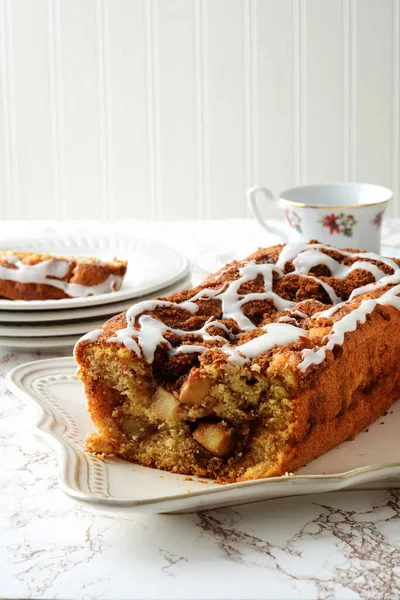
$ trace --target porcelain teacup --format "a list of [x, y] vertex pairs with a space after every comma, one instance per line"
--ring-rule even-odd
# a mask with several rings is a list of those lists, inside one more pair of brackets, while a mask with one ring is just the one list
[[[391, 190], [378, 185], [352, 182], [341, 182], [310, 185], [291, 188], [280, 193], [277, 197], [267, 188], [260, 186], [250, 188], [247, 192], [247, 199], [252, 215], [266, 231], [283, 235], [285, 240], [290, 242], [316, 240], [343, 248], [349, 247], [376, 252], [380, 251], [380, 242], [382, 217], [393, 194]], [[285, 220], [285, 232], [279, 231], [265, 221], [261, 214], [258, 202], [262, 194], [267, 200], [278, 204], [283, 211]]]

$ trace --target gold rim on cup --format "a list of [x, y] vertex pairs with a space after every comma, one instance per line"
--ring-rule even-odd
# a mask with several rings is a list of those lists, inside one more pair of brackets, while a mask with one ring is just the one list
[[[392, 194], [386, 199], [371, 203], [350, 205], [351, 204], [339, 205], [332, 205], [308, 204], [294, 201], [287, 199], [282, 196], [278, 197], [279, 201], [285, 202], [297, 207], [304, 208], [308, 208], [320, 210], [335, 210], [352, 209], [363, 208], [369, 206], [375, 206], [386, 203], [393, 199], [393, 194], [391, 189], [375, 184], [360, 184], [362, 185], [366, 185], [384, 189]], [[333, 184], [334, 185], [338, 182], [331, 182], [333, 183], [319, 184], [314, 184], [302, 186], [299, 187], [328, 187]], [[344, 184], [347, 183], [352, 183], [359, 184], [359, 182], [339, 182]], [[296, 188], [290, 188], [282, 193], [286, 193]]]

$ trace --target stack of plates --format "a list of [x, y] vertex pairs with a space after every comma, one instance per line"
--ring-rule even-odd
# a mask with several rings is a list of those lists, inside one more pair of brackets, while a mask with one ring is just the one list
[[129, 308], [133, 303], [158, 295], [166, 295], [177, 289], [187, 286], [189, 265], [185, 257], [169, 247], [149, 241], [105, 234], [84, 234], [70, 235], [50, 234], [45, 236], [25, 238], [14, 238], [1, 243], [0, 250], [12, 250], [45, 252], [56, 255], [73, 256], [93, 256], [102, 260], [109, 260], [115, 257], [128, 260], [128, 269], [121, 289], [115, 292], [80, 298], [71, 298], [55, 300], [28, 301], [0, 299], [0, 346], [14, 351], [54, 351], [62, 349], [70, 349], [83, 334], [102, 325], [108, 318]]

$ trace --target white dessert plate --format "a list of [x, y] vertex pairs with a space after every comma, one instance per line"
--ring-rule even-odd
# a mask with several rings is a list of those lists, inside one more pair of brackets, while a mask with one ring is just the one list
[[50, 336], [40, 337], [0, 337], [0, 348], [3, 348], [11, 352], [31, 352], [52, 353], [60, 351], [70, 350], [72, 352], [73, 347], [81, 336], [81, 334], [77, 334], [75, 335], [67, 335], [51, 337]]
[[[17, 325], [13, 324], [9, 325], [0, 325], [0, 336], [4, 337], [19, 338], [23, 337], [36, 338], [51, 337], [68, 336], [78, 334], [83, 334], [98, 328], [105, 323], [105, 318], [102, 319], [82, 320], [72, 323], [68, 322], [59, 324], [57, 323], [51, 323], [25, 324]], [[38, 339], [36, 343], [40, 342]]]
[[[74, 321], [87, 320], [94, 317], [101, 317], [104, 321], [112, 316], [120, 313], [131, 307], [133, 303], [152, 298], [156, 294], [152, 293], [139, 297], [130, 300], [102, 305], [58, 310], [6, 311], [0, 311], [0, 324], [10, 323], [17, 326], [21, 323], [48, 323], [57, 324], [61, 321]], [[168, 295], [180, 289], [191, 288], [191, 281], [188, 275], [175, 283], [171, 286], [157, 290], [157, 295]]]
[[311, 494], [347, 489], [366, 489], [398, 486], [400, 479], [400, 454], [398, 442], [398, 433], [400, 426], [400, 400], [387, 413], [353, 441], [344, 443], [312, 462], [293, 476], [279, 477], [220, 486], [212, 481], [147, 468], [116, 459], [102, 461], [84, 451], [85, 438], [95, 429], [86, 410], [86, 400], [82, 386], [75, 376], [76, 366], [73, 358], [59, 358], [27, 363], [11, 371], [7, 377], [7, 385], [16, 396], [34, 405], [38, 410], [36, 429], [57, 452], [59, 460], [59, 484], [63, 491], [77, 501], [107, 513], [127, 516], [136, 512], [170, 513], [191, 512], [287, 496]]
[[25, 323], [29, 324], [33, 322], [54, 322], [78, 320], [84, 319], [86, 320], [95, 317], [102, 317], [106, 318], [111, 315], [117, 314], [126, 310], [132, 305], [134, 301], [141, 300], [141, 298], [103, 305], [69, 309], [55, 310], [9, 311], [4, 310], [0, 311], [0, 324], [9, 323], [16, 324], [21, 323]]
[[54, 300], [39, 300], [29, 301], [0, 299], [0, 309], [9, 311], [24, 310], [57, 310], [67, 308], [92, 306], [117, 302], [137, 297], [154, 292], [164, 287], [171, 285], [186, 275], [189, 269], [188, 259], [173, 249], [155, 242], [133, 238], [121, 235], [91, 234], [78, 234], [74, 235], [58, 234], [52, 234], [28, 238], [18, 238], [3, 240], [0, 244], [0, 250], [18, 250], [44, 252], [56, 255], [75, 256], [94, 256], [102, 260], [109, 260], [115, 257], [128, 260], [128, 269], [121, 289], [117, 291], [85, 297]]
[[[80, 337], [85, 333], [97, 328], [115, 314], [122, 312], [121, 303], [116, 304], [106, 304], [101, 311], [112, 311], [111, 314], [106, 314], [94, 319], [84, 319], [85, 309], [75, 309], [60, 311], [47, 311], [31, 312], [40, 317], [51, 314], [54, 320], [45, 322], [45, 319], [40, 319], [36, 325], [31, 321], [20, 324], [17, 319], [21, 313], [18, 311], [14, 313], [14, 323], [2, 323], [0, 318], [0, 348], [4, 348], [10, 351], [25, 351], [56, 352], [60, 350], [71, 350]], [[160, 295], [168, 295], [177, 290], [191, 287], [190, 277], [185, 277], [173, 285], [158, 291]], [[79, 314], [81, 319], [65, 322], [59, 320], [57, 316], [64, 313]], [[129, 301], [125, 309], [130, 307], [134, 303], [153, 298], [154, 293]]]

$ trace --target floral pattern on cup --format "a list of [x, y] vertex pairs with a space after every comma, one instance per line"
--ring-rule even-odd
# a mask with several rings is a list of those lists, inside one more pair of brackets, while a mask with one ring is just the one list
[[374, 218], [371, 222], [371, 224], [374, 224], [378, 230], [381, 228], [384, 211], [383, 209], [382, 211], [378, 212]]
[[288, 225], [292, 228], [296, 230], [300, 233], [302, 233], [301, 223], [302, 219], [301, 218], [295, 211], [287, 209], [284, 209], [285, 218], [286, 218]]
[[353, 233], [353, 229], [357, 222], [353, 215], [343, 213], [335, 214], [333, 213], [329, 215], [326, 215], [319, 221], [323, 226], [328, 228], [331, 235], [335, 233], [341, 234], [347, 237], [352, 237]]

